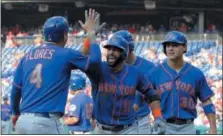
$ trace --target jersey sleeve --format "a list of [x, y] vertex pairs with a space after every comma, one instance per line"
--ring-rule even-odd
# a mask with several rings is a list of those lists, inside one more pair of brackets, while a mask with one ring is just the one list
[[18, 65], [16, 69], [14, 74], [13, 85], [19, 88], [23, 87], [22, 86], [23, 71], [23, 64], [24, 60], [23, 62], [24, 58], [23, 60], [22, 58]]
[[68, 109], [69, 118], [70, 117], [75, 117], [80, 118], [82, 110], [82, 105], [81, 107], [82, 103], [82, 100], [78, 97], [76, 97], [74, 96]]
[[78, 51], [75, 51], [70, 49], [68, 53], [68, 62], [74, 66], [74, 68], [77, 68], [85, 72], [90, 71], [94, 71], [92, 70], [97, 69], [98, 66], [101, 62], [101, 54], [99, 46], [96, 44], [92, 44], [90, 48], [90, 54], [87, 56]]
[[135, 100], [135, 104], [138, 104], [136, 105], [141, 106], [143, 104], [144, 100], [144, 98], [142, 94], [141, 94], [137, 91], [136, 90]]
[[155, 90], [154, 90], [152, 85], [150, 81], [149, 82], [148, 78], [145, 77], [144, 74], [143, 75], [140, 71], [139, 73], [138, 80], [137, 90], [145, 96], [145, 100], [148, 102], [153, 101], [153, 97], [155, 94]]
[[146, 75], [146, 79], [147, 77], [150, 82], [154, 90], [155, 89], [156, 89], [155, 79], [154, 81], [155, 77], [154, 79], [155, 75], [154, 73], [155, 73], [154, 69], [156, 68], [154, 66]]
[[23, 60], [25, 59], [21, 59], [21, 60], [15, 72], [14, 79], [13, 78], [13, 83], [11, 92], [11, 96], [10, 94], [11, 98], [10, 101], [12, 110], [12, 114], [14, 115], [18, 115], [20, 114], [19, 107], [20, 102], [21, 98], [22, 81], [23, 75]]
[[206, 79], [203, 73], [201, 72], [200, 78], [198, 84], [199, 82], [198, 87], [197, 89], [196, 87], [196, 92], [198, 92], [198, 97], [201, 101], [205, 101], [207, 100], [214, 95], [214, 93], [210, 88], [207, 83]]

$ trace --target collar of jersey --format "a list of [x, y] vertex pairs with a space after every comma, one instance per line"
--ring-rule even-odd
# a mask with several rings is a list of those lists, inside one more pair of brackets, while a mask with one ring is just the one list
[[180, 68], [182, 69], [178, 72], [172, 68], [168, 65], [168, 61], [166, 60], [164, 63], [165, 68], [168, 68], [166, 70], [170, 73], [172, 74], [170, 75], [175, 75], [179, 74], [177, 75], [184, 73], [186, 70], [187, 72], [188, 67], [189, 69], [190, 64], [185, 61], [183, 68]]
[[61, 47], [63, 46], [59, 46], [53, 43], [45, 42], [44, 45], [48, 46], [52, 46]]

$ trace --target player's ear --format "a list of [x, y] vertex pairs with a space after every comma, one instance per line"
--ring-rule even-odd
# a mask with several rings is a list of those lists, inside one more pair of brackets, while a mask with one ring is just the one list
[[68, 33], [64, 33], [64, 35], [63, 39], [65, 43], [67, 42], [68, 38]]
[[68, 39], [68, 33], [64, 33], [64, 39]]
[[183, 50], [184, 53], [186, 53], [187, 49], [187, 45], [182, 46], [184, 47]]

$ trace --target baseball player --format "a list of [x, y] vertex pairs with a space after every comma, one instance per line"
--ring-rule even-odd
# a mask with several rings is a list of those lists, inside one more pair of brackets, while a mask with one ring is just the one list
[[92, 98], [88, 96], [85, 92], [86, 83], [85, 78], [78, 74], [73, 75], [75, 76], [72, 75], [70, 83], [71, 83], [70, 87], [72, 95], [73, 93], [74, 95], [74, 96], [71, 100], [70, 105], [68, 109], [68, 118], [67, 116], [64, 120], [64, 122], [67, 126], [68, 124], [69, 134], [90, 134], [89, 132], [92, 130], [91, 123], [90, 121], [92, 117], [93, 107], [93, 103]]
[[210, 123], [210, 129], [209, 134], [217, 134], [216, 129], [216, 125], [215, 108], [211, 100], [211, 98], [214, 94], [207, 84], [205, 77], [201, 70], [190, 64], [183, 59], [183, 55], [187, 50], [187, 40], [184, 34], [180, 32], [176, 31], [172, 31], [167, 34], [163, 43], [164, 51], [168, 58], [166, 61], [154, 68], [150, 71], [148, 77], [151, 81], [156, 91], [156, 94], [160, 96], [161, 100], [161, 105], [163, 117], [166, 119], [166, 134], [196, 134], [195, 128], [193, 122], [197, 115], [196, 104], [197, 106], [197, 98], [202, 102], [204, 111]]
[[[159, 128], [163, 128], [165, 124], [162, 119], [162, 117], [159, 105], [160, 105], [159, 100], [156, 95], [153, 95], [154, 91], [148, 80], [145, 77], [136, 67], [129, 65], [125, 63], [129, 50], [129, 46], [126, 40], [125, 41], [122, 37], [113, 35], [107, 42], [104, 46], [107, 50], [107, 61], [105, 62], [100, 61], [98, 69], [95, 69], [95, 71], [90, 71], [86, 72], [92, 84], [92, 96], [94, 104], [94, 115], [97, 121], [95, 132], [97, 134], [137, 134], [137, 130], [135, 122], [135, 113], [133, 109], [133, 105], [135, 100], [135, 93], [137, 89], [146, 96], [145, 99], [150, 104], [153, 114], [156, 119], [156, 124]], [[88, 52], [89, 45], [85, 41], [82, 51]], [[83, 23], [81, 23], [82, 28], [85, 28]], [[102, 52], [95, 52], [100, 54]], [[90, 34], [94, 33], [93, 30]], [[87, 22], [84, 23], [87, 24]]]
[[[127, 58], [126, 63], [130, 64], [138, 68], [143, 74], [147, 74], [150, 69], [154, 67], [154, 64], [151, 62], [140, 57], [135, 55], [133, 51], [134, 51], [134, 43], [133, 38], [130, 32], [126, 30], [122, 30], [115, 32], [114, 35], [119, 36], [120, 36], [126, 40], [128, 42], [129, 46], [129, 53]], [[136, 111], [137, 127], [138, 134], [150, 134], [151, 132], [151, 128], [148, 119], [150, 112], [150, 110], [147, 103], [144, 100], [144, 98], [137, 90], [136, 95], [136, 101], [134, 105], [134, 110]]]
[[9, 97], [5, 96], [3, 98], [3, 104], [1, 104], [1, 131], [2, 129], [1, 134], [7, 134], [9, 127], [8, 129], [9, 125], [9, 122], [11, 114], [11, 107], [9, 103], [8, 102], [8, 98]]
[[[79, 51], [75, 51], [64, 47], [68, 38], [68, 31], [69, 27], [68, 22], [64, 17], [59, 16], [55, 16], [48, 19], [43, 26], [44, 32], [45, 43], [41, 46], [30, 51], [21, 59], [20, 63], [17, 68], [14, 79], [11, 93], [12, 119], [12, 123], [16, 130], [18, 134], [59, 134], [63, 131], [62, 126], [59, 120], [63, 115], [67, 98], [71, 70], [75, 69], [79, 69], [84, 72], [89, 71], [97, 67], [96, 62], [100, 61], [101, 55], [94, 52], [101, 52], [97, 44], [91, 44], [90, 49], [89, 56], [82, 55]], [[94, 28], [94, 23], [97, 15], [90, 17], [86, 30], [88, 31]], [[88, 38], [93, 39], [90, 35]]]

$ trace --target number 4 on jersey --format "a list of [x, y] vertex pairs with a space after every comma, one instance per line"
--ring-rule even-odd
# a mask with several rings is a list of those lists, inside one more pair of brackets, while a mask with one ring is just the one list
[[35, 84], [37, 88], [40, 88], [42, 83], [42, 78], [41, 74], [42, 68], [42, 64], [37, 64], [35, 68], [32, 72], [30, 79], [30, 83], [31, 83]]

